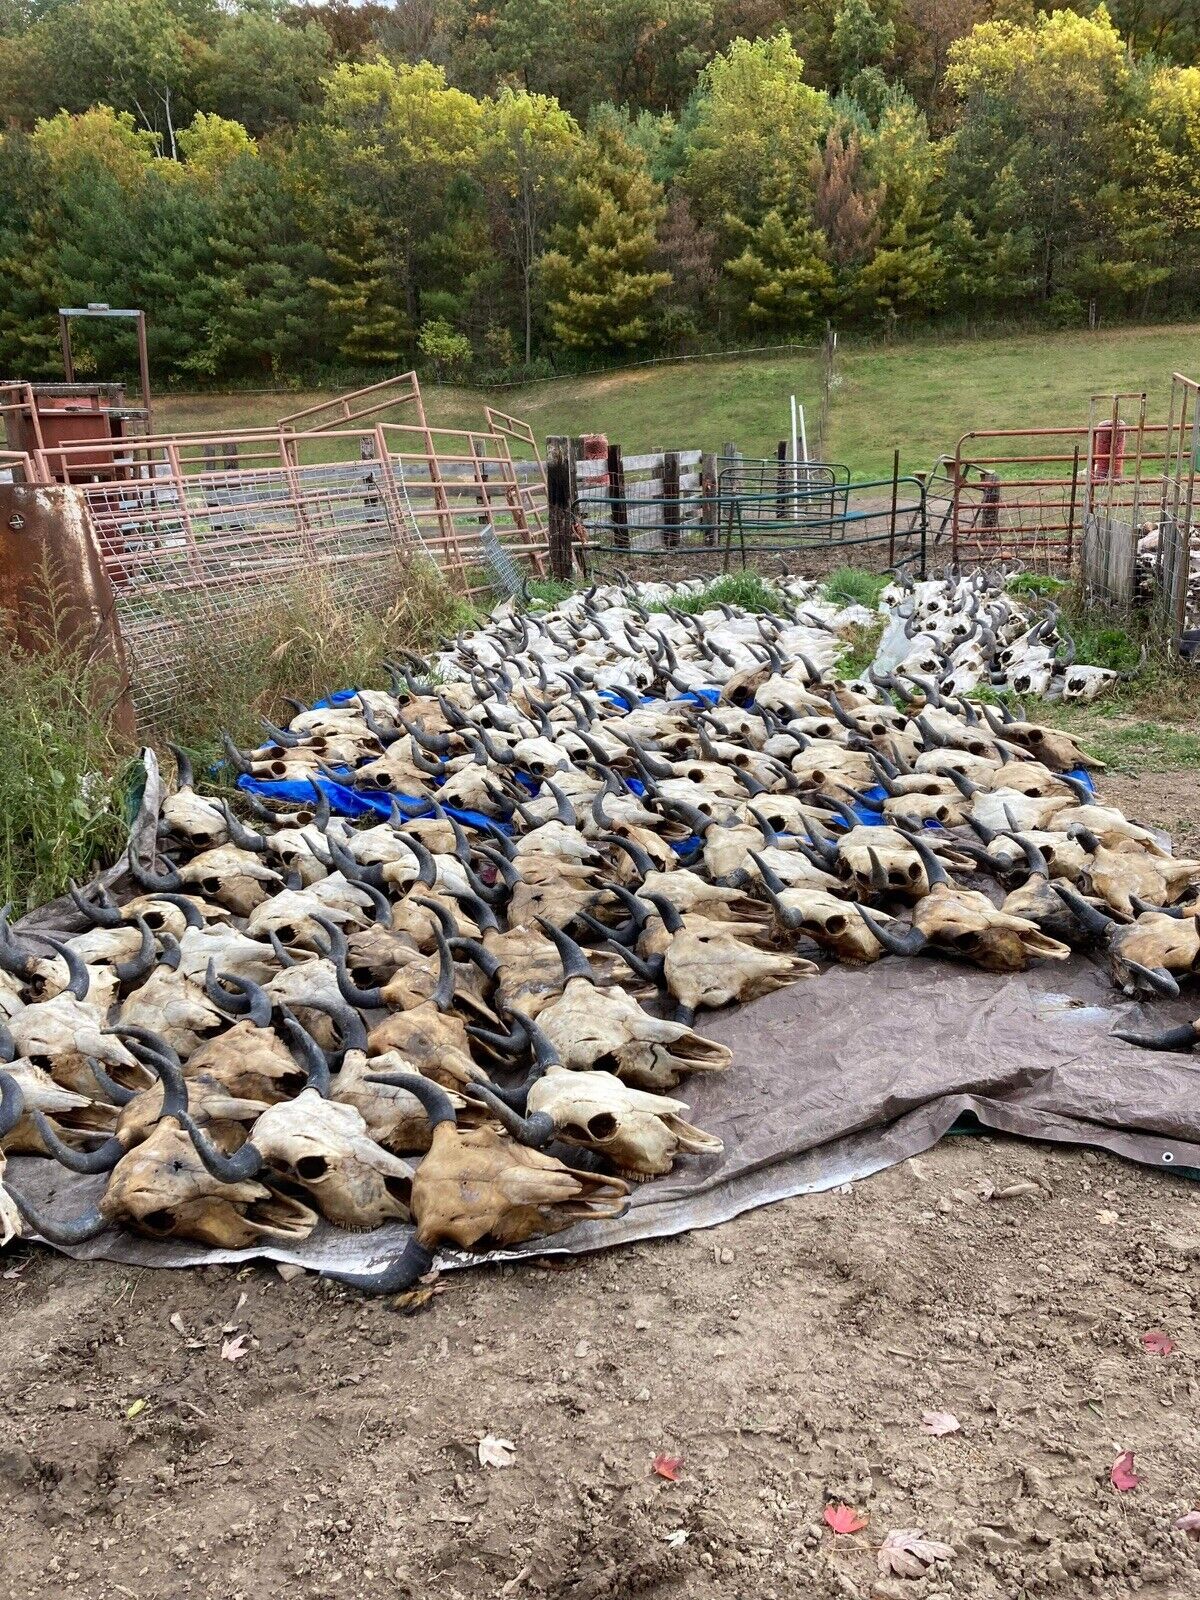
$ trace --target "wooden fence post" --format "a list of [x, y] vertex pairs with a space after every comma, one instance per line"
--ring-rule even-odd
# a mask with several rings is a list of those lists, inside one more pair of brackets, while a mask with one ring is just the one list
[[625, 481], [622, 448], [619, 444], [609, 444], [607, 455], [607, 466], [609, 482], [609, 493], [612, 505], [612, 520], [615, 546], [619, 549], [626, 550], [631, 546], [628, 525], [628, 509], [625, 499]]
[[711, 547], [715, 542], [719, 512], [718, 499], [718, 482], [715, 452], [704, 452], [701, 457], [700, 468], [700, 482], [702, 499], [701, 518], [704, 545]]
[[571, 574], [571, 466], [570, 441], [564, 436], [552, 436], [547, 439], [546, 464], [548, 502], [548, 541], [551, 578], [569, 581]]
[[679, 452], [668, 451], [663, 454], [662, 483], [663, 507], [663, 548], [674, 548], [680, 544], [679, 522], [680, 468]]

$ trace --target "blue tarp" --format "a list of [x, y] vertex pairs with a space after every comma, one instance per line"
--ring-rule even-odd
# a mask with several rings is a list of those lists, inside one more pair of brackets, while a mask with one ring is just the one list
[[[433, 814], [433, 805], [422, 797], [378, 792], [367, 792], [321, 777], [312, 780], [326, 793], [332, 812], [353, 818], [373, 814], [386, 818], [391, 815], [393, 797], [410, 820]], [[311, 781], [263, 780], [245, 775], [238, 778], [238, 787], [258, 795], [303, 806], [312, 804]], [[860, 823], [866, 826], [886, 826], [882, 808], [888, 792], [878, 785], [862, 792], [870, 804], [855, 802], [850, 808]], [[511, 831], [511, 825], [476, 811], [446, 806], [445, 812], [463, 825], [485, 830]], [[718, 701], [721, 690], [704, 688], [678, 697], [687, 703], [711, 705]], [[327, 700], [314, 702], [314, 708], [337, 706], [353, 700], [359, 691], [348, 689], [334, 692]], [[617, 708], [632, 709], [631, 699], [611, 690], [600, 690], [599, 695]], [[534, 797], [540, 792], [540, 782], [527, 773], [514, 770], [513, 775]], [[1096, 790], [1089, 772], [1077, 768], [1066, 775], [1082, 782], [1094, 797]], [[695, 835], [672, 845], [678, 854], [690, 854], [700, 842]], [[629, 777], [628, 786], [637, 795], [645, 794], [644, 783]], [[829, 825], [835, 829], [846, 826], [843, 819], [831, 813]], [[658, 704], [656, 697], [640, 696], [637, 704]], [[939, 830], [939, 824], [930, 820], [925, 827]]]

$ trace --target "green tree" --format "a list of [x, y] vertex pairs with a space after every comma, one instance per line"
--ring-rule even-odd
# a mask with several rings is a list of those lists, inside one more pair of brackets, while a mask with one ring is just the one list
[[167, 0], [80, 0], [51, 8], [24, 36], [30, 80], [24, 104], [29, 115], [46, 117], [61, 109], [82, 113], [99, 102], [133, 115], [142, 127], [158, 135], [165, 153], [175, 156], [175, 129], [192, 113], [191, 62], [197, 47], [186, 17]]
[[321, 300], [312, 284], [326, 264], [322, 253], [301, 228], [296, 201], [281, 171], [262, 158], [247, 154], [238, 158], [224, 172], [213, 197], [212, 273], [197, 309], [205, 331], [204, 341], [187, 361], [189, 368], [211, 374], [282, 375], [302, 360], [318, 360], [328, 347], [321, 335]]
[[261, 134], [278, 125], [298, 122], [309, 108], [321, 103], [321, 81], [330, 64], [333, 43], [324, 28], [314, 20], [295, 27], [260, 4], [242, 9], [221, 26], [211, 46], [202, 53], [196, 75], [196, 94], [206, 108], [242, 123], [251, 133]]
[[681, 180], [695, 207], [703, 214], [739, 219], [754, 225], [772, 208], [793, 207], [806, 198], [808, 157], [829, 119], [828, 98], [804, 82], [804, 63], [792, 47], [790, 35], [783, 28], [769, 39], [735, 39], [727, 51], [714, 57], [701, 74], [696, 93], [680, 121], [684, 165]]
[[191, 123], [179, 132], [177, 143], [180, 155], [187, 164], [188, 175], [203, 185], [212, 186], [233, 162], [243, 156], [257, 154], [257, 145], [240, 122], [198, 111]]
[[1120, 106], [1129, 74], [1125, 49], [1102, 4], [1088, 19], [1067, 11], [1041, 14], [1030, 24], [984, 22], [951, 47], [948, 79], [960, 101], [962, 122], [952, 141], [949, 173], [951, 194], [974, 209], [991, 232], [1017, 219], [987, 214], [986, 203], [1002, 171], [1009, 173], [1017, 191], [1020, 225], [1031, 230], [1043, 300], [1060, 289], [1090, 291], [1085, 264], [1120, 247], [1112, 227], [1114, 212], [1103, 196], [1118, 175], [1124, 131]]
[[573, 160], [579, 150], [581, 135], [575, 121], [550, 98], [506, 89], [486, 107], [483, 179], [498, 245], [516, 273], [520, 291], [525, 360], [528, 365], [532, 356], [534, 289], [537, 266], [562, 207]]
[[895, 40], [895, 26], [885, 17], [879, 17], [867, 0], [841, 0], [836, 13], [831, 38], [831, 50], [838, 68], [842, 85], [851, 90], [855, 76], [867, 68], [880, 68], [891, 56]]
[[387, 253], [389, 270], [403, 296], [407, 321], [416, 328], [423, 319], [421, 300], [424, 290], [434, 287], [431, 270], [445, 255], [447, 241], [454, 241], [460, 213], [476, 204], [472, 180], [480, 152], [483, 109], [473, 97], [447, 85], [444, 70], [427, 62], [411, 67], [377, 61], [358, 65], [340, 64], [327, 80], [323, 112], [323, 163], [330, 182], [341, 187], [348, 202], [372, 215], [377, 242]]
[[770, 210], [755, 228], [739, 222], [734, 230], [745, 240], [741, 254], [726, 263], [726, 271], [743, 296], [745, 317], [753, 324], [771, 326], [781, 330], [804, 332], [814, 327], [832, 301], [835, 290], [835, 276], [823, 253], [821, 236], [805, 217], [788, 215], [778, 208]]
[[565, 220], [554, 232], [554, 247], [543, 256], [540, 264], [554, 334], [565, 346], [583, 349], [627, 348], [643, 342], [649, 334], [654, 300], [672, 282], [669, 272], [654, 270], [655, 234], [663, 213], [661, 190], [649, 174], [644, 157], [624, 137], [618, 119], [605, 116], [589, 128], [579, 159]]

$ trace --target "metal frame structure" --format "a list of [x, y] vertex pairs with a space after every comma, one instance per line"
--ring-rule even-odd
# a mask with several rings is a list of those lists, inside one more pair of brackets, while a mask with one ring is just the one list
[[145, 312], [139, 309], [116, 309], [105, 303], [94, 303], [82, 308], [60, 308], [58, 312], [65, 381], [70, 384], [75, 382], [74, 356], [71, 335], [71, 322], [77, 319], [131, 320], [135, 322], [138, 347], [139, 375], [142, 405], [147, 433], [151, 432], [152, 424], [150, 377]]
[[886, 568], [915, 561], [924, 576], [927, 550], [926, 486], [920, 477], [893, 477], [832, 485], [831, 480], [793, 488], [671, 496], [636, 502], [643, 519], [633, 528], [629, 520], [629, 502], [620, 497], [589, 495], [575, 500], [572, 511], [588, 557], [651, 558], [720, 557], [722, 572], [737, 564], [746, 569], [752, 557], [806, 555], [835, 559], [845, 550], [877, 555]]
[[[1130, 396], [1094, 397], [1089, 423], [1078, 426], [973, 430], [959, 438], [952, 464], [950, 522], [952, 561], [1021, 561], [1028, 567], [1063, 572], [1072, 570], [1087, 521], [1099, 506], [1110, 523], [1127, 512], [1130, 522], [1147, 500], [1147, 487], [1160, 478], [1168, 426], [1145, 421], [1144, 396], [1138, 395], [1139, 411], [1137, 423], [1122, 421], [1119, 405]], [[1125, 451], [1099, 451], [1101, 404], [1109, 408], [1110, 440], [1124, 440]], [[1132, 458], [1136, 475], [1116, 469]], [[1099, 478], [1093, 474], [1101, 458], [1108, 463]]]
[[1162, 483], [1158, 570], [1166, 623], [1174, 643], [1179, 646], [1185, 634], [1200, 623], [1200, 573], [1193, 570], [1200, 554], [1197, 521], [1198, 514], [1197, 479], [1200, 474], [1200, 384], [1176, 371], [1172, 379], [1172, 390]]

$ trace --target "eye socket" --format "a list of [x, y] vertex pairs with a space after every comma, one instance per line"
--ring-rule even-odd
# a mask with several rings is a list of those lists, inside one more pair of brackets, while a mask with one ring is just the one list
[[143, 1226], [154, 1232], [167, 1233], [171, 1231], [174, 1226], [174, 1220], [170, 1211], [165, 1209], [157, 1209], [147, 1214], [140, 1219]]
[[617, 1119], [612, 1113], [602, 1112], [596, 1114], [589, 1118], [586, 1127], [587, 1135], [596, 1140], [608, 1140], [617, 1130], [618, 1124]]
[[826, 921], [824, 925], [825, 931], [832, 934], [839, 934], [846, 930], [847, 920], [843, 914], [833, 914]]
[[201, 888], [206, 895], [216, 895], [219, 891], [221, 887], [221, 879], [214, 876], [210, 876], [201, 880]]
[[328, 1163], [325, 1157], [318, 1154], [301, 1156], [295, 1164], [295, 1171], [298, 1178], [305, 1182], [316, 1182], [325, 1176], [328, 1170]]

